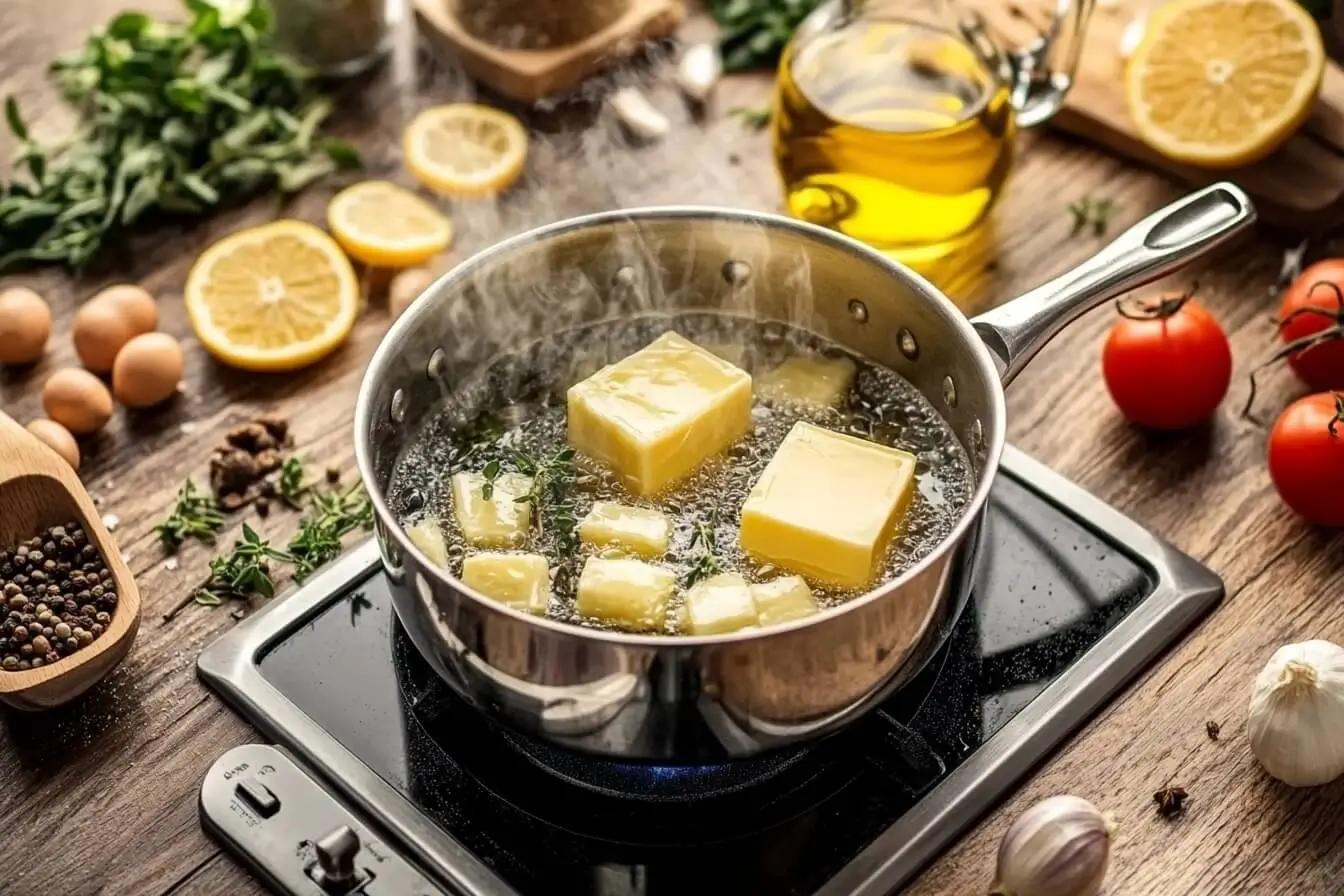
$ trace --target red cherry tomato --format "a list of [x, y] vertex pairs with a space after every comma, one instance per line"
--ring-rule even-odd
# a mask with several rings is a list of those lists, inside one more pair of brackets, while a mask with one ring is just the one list
[[1103, 375], [1110, 394], [1123, 415], [1136, 424], [1153, 429], [1174, 430], [1195, 426], [1210, 420], [1228, 390], [1232, 371], [1232, 356], [1226, 334], [1209, 312], [1188, 296], [1178, 296], [1143, 305], [1121, 304], [1121, 317], [1113, 326], [1104, 345], [1102, 359]]
[[1306, 396], [1289, 405], [1278, 418], [1270, 434], [1268, 449], [1268, 468], [1273, 483], [1283, 501], [1290, 509], [1310, 522], [1321, 526], [1344, 527], [1344, 396], [1326, 392]]
[[[1339, 330], [1344, 314], [1344, 259], [1328, 259], [1314, 264], [1305, 269], [1284, 294], [1278, 314], [1280, 333], [1286, 345], [1331, 329]], [[1344, 339], [1337, 338], [1327, 340], [1309, 349], [1290, 354], [1287, 361], [1298, 376], [1314, 390], [1344, 389]]]

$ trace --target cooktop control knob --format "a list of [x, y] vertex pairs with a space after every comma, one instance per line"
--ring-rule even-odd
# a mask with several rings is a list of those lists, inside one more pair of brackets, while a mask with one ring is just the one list
[[349, 892], [359, 882], [355, 862], [361, 846], [358, 836], [349, 826], [341, 825], [313, 843], [317, 861], [312, 871], [313, 879], [329, 893], [340, 894]]

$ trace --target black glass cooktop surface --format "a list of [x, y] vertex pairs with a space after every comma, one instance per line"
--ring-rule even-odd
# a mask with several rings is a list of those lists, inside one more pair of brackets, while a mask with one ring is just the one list
[[[323, 593], [297, 605], [261, 613], [202, 656], [201, 674], [260, 727], [356, 801], [436, 880], [466, 892], [619, 896], [670, 894], [843, 894], [891, 892], [920, 869], [1216, 601], [1222, 586], [1212, 574], [1028, 459], [1015, 454], [995, 490], [972, 599], [948, 642], [912, 684], [856, 726], [815, 745], [718, 767], [625, 766], [558, 751], [496, 727], [449, 693], [404, 637], [372, 550], [357, 573], [313, 580]], [[480, 873], [463, 885], [461, 850], [438, 851], [434, 843], [464, 847]], [[302, 600], [313, 584], [283, 602]]]

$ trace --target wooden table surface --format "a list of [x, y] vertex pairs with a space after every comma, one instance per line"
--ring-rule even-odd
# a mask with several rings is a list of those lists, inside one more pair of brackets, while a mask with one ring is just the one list
[[[1336, 894], [1344, 887], [1344, 784], [1297, 792], [1269, 780], [1249, 755], [1244, 728], [1249, 681], [1277, 645], [1310, 638], [1344, 639], [1342, 542], [1296, 521], [1278, 502], [1264, 470], [1265, 431], [1238, 417], [1248, 370], [1275, 342], [1268, 291], [1278, 271], [1283, 242], [1261, 233], [1195, 270], [1204, 300], [1230, 332], [1238, 370], [1230, 398], [1210, 429], [1175, 438], [1149, 438], [1119, 420], [1100, 381], [1098, 355], [1110, 313], [1094, 312], [1051, 345], [1010, 390], [1011, 439], [1020, 446], [1212, 566], [1227, 582], [1227, 600], [1208, 621], [1067, 744], [1009, 800], [923, 876], [912, 893], [979, 894], [989, 889], [997, 841], [1012, 817], [1038, 798], [1063, 791], [1084, 795], [1115, 816], [1118, 828], [1108, 894]], [[152, 532], [185, 477], [203, 478], [206, 455], [230, 426], [270, 409], [290, 417], [301, 453], [317, 463], [352, 470], [352, 405], [362, 370], [389, 321], [385, 306], [373, 301], [346, 348], [315, 368], [288, 377], [250, 377], [214, 365], [193, 340], [179, 301], [185, 274], [197, 252], [213, 239], [274, 214], [265, 202], [179, 232], [145, 235], [107, 275], [74, 281], [56, 271], [6, 280], [35, 286], [52, 300], [58, 324], [46, 358], [35, 370], [0, 375], [0, 407], [23, 421], [39, 415], [39, 385], [50, 370], [75, 363], [67, 326], [79, 302], [110, 281], [134, 279], [158, 294], [163, 328], [184, 340], [188, 359], [185, 393], [164, 410], [118, 416], [86, 450], [85, 483], [120, 522], [116, 534], [143, 591], [144, 619], [137, 643], [115, 675], [76, 705], [41, 715], [6, 714], [0, 724], [0, 892], [8, 894], [248, 894], [259, 888], [199, 829], [195, 794], [206, 767], [221, 751], [259, 736], [198, 683], [193, 667], [200, 649], [235, 624], [229, 608], [191, 607], [167, 625], [159, 619], [202, 576], [211, 552], [188, 545], [177, 569], [168, 569]], [[565, 215], [614, 206], [686, 201], [771, 209], [779, 204], [765, 136], [746, 131], [724, 111], [766, 99], [765, 79], [735, 79], [722, 85], [707, 121], [693, 121], [666, 85], [652, 94], [676, 119], [675, 135], [660, 145], [631, 151], [621, 147], [615, 123], [602, 118], [537, 139], [525, 183], [500, 203], [454, 208], [459, 258], [509, 233]], [[1124, 226], [1178, 193], [1171, 183], [1078, 143], [1032, 134], [997, 218], [997, 242], [965, 257], [951, 288], [968, 309], [994, 304], [1078, 262], [1098, 247], [1092, 237], [1071, 237], [1068, 204], [1088, 194], [1115, 197]], [[17, 95], [42, 134], [57, 133], [66, 119], [44, 82], [44, 63], [122, 6], [121, 0], [5, 0], [0, 9], [0, 93]], [[406, 117], [425, 105], [470, 95], [462, 79], [420, 60], [408, 44], [372, 84], [343, 95], [338, 128], [361, 144], [373, 175], [401, 177], [395, 140]], [[1190, 791], [1189, 811], [1174, 823], [1157, 817], [1151, 793], [1174, 782]], [[1301, 390], [1288, 374], [1276, 374], [1261, 399], [1271, 413]], [[318, 188], [294, 205], [293, 213], [319, 222], [327, 193]], [[294, 518], [275, 514], [262, 528], [287, 539]], [[171, 13], [174, 0], [152, 0], [140, 6]], [[1206, 719], [1223, 726], [1217, 743], [1205, 736]], [[687, 31], [704, 35], [706, 22], [693, 21]]]

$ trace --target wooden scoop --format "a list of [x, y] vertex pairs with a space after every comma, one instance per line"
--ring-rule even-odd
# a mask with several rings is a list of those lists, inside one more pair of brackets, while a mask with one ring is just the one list
[[0, 550], [9, 550], [49, 527], [77, 520], [114, 578], [118, 601], [110, 624], [99, 638], [56, 662], [26, 671], [0, 671], [0, 700], [21, 710], [39, 710], [57, 706], [79, 696], [107, 675], [128, 652], [140, 624], [140, 600], [134, 579], [92, 501], [72, 468], [56, 453], [0, 411]]

